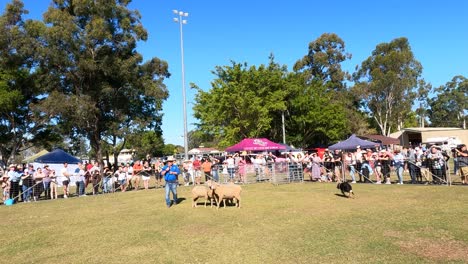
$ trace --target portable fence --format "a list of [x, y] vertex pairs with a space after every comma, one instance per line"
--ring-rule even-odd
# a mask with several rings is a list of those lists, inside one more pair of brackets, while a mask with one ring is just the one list
[[295, 182], [303, 182], [304, 176], [302, 164], [283, 162], [276, 162], [278, 163], [258, 164], [247, 164], [243, 166], [235, 168], [234, 176], [228, 173], [222, 169], [218, 170], [219, 182], [224, 183], [231, 182], [247, 184], [263, 182], [269, 182], [273, 184], [281, 184]]

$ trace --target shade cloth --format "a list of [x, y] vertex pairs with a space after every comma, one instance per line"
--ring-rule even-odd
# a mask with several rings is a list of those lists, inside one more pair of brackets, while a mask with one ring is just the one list
[[374, 148], [381, 145], [377, 143], [365, 140], [359, 138], [354, 134], [352, 134], [349, 138], [343, 141], [337, 143], [328, 147], [331, 150], [355, 150], [359, 145], [361, 149], [371, 148]]
[[82, 161], [81, 160], [71, 155], [60, 149], [55, 149], [55, 150], [39, 157], [34, 160], [34, 162], [41, 163], [50, 163], [57, 164], [66, 162], [69, 164], [77, 164]]
[[265, 138], [246, 138], [234, 145], [227, 148], [226, 150], [227, 152], [248, 151], [254, 151], [275, 150], [282, 150], [286, 149], [286, 146], [273, 142]]

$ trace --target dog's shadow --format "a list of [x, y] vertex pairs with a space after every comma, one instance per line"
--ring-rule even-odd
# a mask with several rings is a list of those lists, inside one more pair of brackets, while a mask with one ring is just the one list
[[343, 194], [336, 193], [335, 195], [343, 198], [349, 198], [349, 197]]

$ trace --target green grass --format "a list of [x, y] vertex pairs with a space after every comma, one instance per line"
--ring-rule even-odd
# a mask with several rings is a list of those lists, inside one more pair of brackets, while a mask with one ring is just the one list
[[163, 189], [156, 189], [20, 204], [0, 207], [1, 222], [0, 227], [0, 254], [2, 261], [9, 263], [244, 263], [468, 263], [468, 187], [462, 186], [382, 185], [354, 184], [356, 199], [347, 199], [339, 196], [335, 184], [321, 183], [304, 183], [275, 186], [267, 183], [243, 185], [241, 210], [232, 206], [218, 210], [201, 205], [196, 209], [191, 208], [190, 187], [179, 187], [179, 197], [187, 199], [169, 209], [165, 207]]

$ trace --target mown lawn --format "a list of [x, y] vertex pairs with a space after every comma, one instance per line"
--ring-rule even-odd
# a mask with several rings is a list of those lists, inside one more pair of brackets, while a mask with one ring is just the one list
[[0, 257], [2, 263], [275, 263], [468, 263], [468, 186], [384, 185], [354, 184], [356, 199], [343, 198], [333, 183], [300, 183], [275, 186], [268, 183], [243, 185], [242, 208], [238, 209], [232, 206], [218, 210], [208, 207], [191, 208], [190, 187], [179, 187], [179, 198], [186, 198], [179, 204], [169, 209], [165, 206], [163, 189], [156, 189], [20, 204], [9, 206], [0, 206]]

